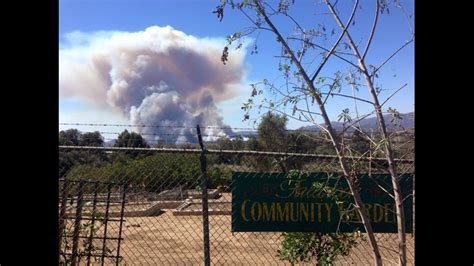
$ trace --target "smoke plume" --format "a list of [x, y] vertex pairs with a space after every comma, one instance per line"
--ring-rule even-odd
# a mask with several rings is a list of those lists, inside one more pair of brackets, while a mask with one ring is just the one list
[[[196, 125], [226, 127], [215, 103], [237, 96], [245, 72], [243, 65], [244, 51], [237, 51], [231, 54], [229, 62], [224, 66], [220, 60], [224, 41], [214, 39], [201, 39], [188, 35], [169, 26], [163, 27], [154, 26], [139, 32], [105, 32], [87, 33], [75, 32], [66, 36], [68, 43], [60, 49], [59, 74], [60, 98], [78, 98], [93, 103], [100, 108], [113, 108], [129, 119], [131, 124], [161, 125], [161, 128], [139, 127], [135, 129], [149, 139], [162, 139], [168, 142], [196, 141], [196, 134], [194, 129]], [[231, 129], [205, 129], [205, 135], [222, 135], [231, 134]], [[156, 136], [148, 135], [150, 133], [167, 135]]]

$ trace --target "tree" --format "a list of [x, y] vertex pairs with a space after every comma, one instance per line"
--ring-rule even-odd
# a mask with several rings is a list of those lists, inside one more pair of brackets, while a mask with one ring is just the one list
[[[272, 113], [273, 112], [267, 112], [262, 118], [258, 126], [257, 136], [250, 137], [246, 144], [247, 148], [250, 150], [268, 151], [277, 152], [288, 152], [288, 135], [286, 127], [287, 119], [285, 116]], [[254, 157], [246, 157], [244, 160], [258, 171], [269, 171], [275, 169], [279, 169], [284, 172], [287, 172], [291, 164], [288, 158], [280, 156], [267, 156], [258, 158]]]
[[216, 142], [216, 148], [220, 150], [243, 150], [245, 145], [244, 142], [243, 137], [239, 135], [238, 135], [233, 138], [232, 139], [226, 136], [222, 136], [217, 139]]
[[[215, 148], [221, 150], [242, 150], [245, 148], [245, 144], [243, 139], [242, 136], [238, 135], [235, 138], [231, 139], [230, 138], [225, 136], [219, 137], [214, 145], [207, 145], [211, 148]], [[213, 159], [213, 163], [218, 164], [240, 164], [240, 157], [236, 157], [231, 154], [227, 154], [221, 153], [217, 155], [216, 155], [214, 161]]]
[[[289, 261], [293, 265], [299, 262], [308, 262], [313, 259], [315, 260], [317, 265], [332, 265], [338, 256], [342, 255], [345, 256], [349, 254], [352, 248], [358, 244], [363, 238], [359, 230], [349, 233], [334, 232], [330, 233], [316, 232], [285, 232], [281, 234], [283, 238], [281, 248], [277, 251], [277, 255], [280, 259]], [[316, 182], [312, 185], [317, 188], [320, 193], [330, 199], [337, 205], [344, 201], [344, 197], [340, 189], [329, 186], [324, 182]], [[304, 174], [298, 170], [294, 169], [289, 171], [288, 177], [294, 180], [304, 177]]]
[[81, 134], [77, 129], [67, 129], [69, 130], [61, 131], [59, 133], [59, 145], [76, 146], [80, 144]]
[[245, 146], [247, 150], [251, 150], [255, 151], [260, 150], [259, 144], [256, 136], [250, 136], [246, 143], [245, 142]]
[[[74, 166], [67, 174], [67, 178], [73, 180], [82, 179], [99, 180], [105, 182], [127, 182], [130, 186], [131, 191], [145, 191], [158, 193], [172, 186], [181, 186], [185, 189], [189, 189], [194, 188], [199, 179], [200, 170], [198, 155], [194, 154], [184, 154], [178, 157], [174, 154], [160, 153], [154, 155], [141, 158], [130, 158], [124, 162], [113, 161], [99, 166], [95, 166], [84, 164]], [[214, 179], [219, 182], [222, 180]]]
[[283, 234], [282, 247], [277, 252], [277, 254], [280, 259], [289, 261], [293, 265], [299, 262], [308, 262], [312, 259], [316, 260], [318, 265], [333, 265], [336, 258], [340, 255], [348, 255], [351, 249], [358, 244], [359, 240], [361, 237], [360, 232], [350, 233], [323, 233], [285, 232]]
[[[357, 188], [356, 179], [356, 171], [347, 156], [350, 149], [344, 143], [344, 133], [350, 128], [354, 128], [359, 121], [372, 114], [376, 114], [381, 140], [372, 145], [382, 151], [388, 163], [388, 171], [391, 177], [396, 210], [399, 244], [399, 264], [406, 265], [406, 242], [404, 213], [397, 169], [390, 137], [382, 109], [392, 96], [407, 85], [403, 85], [382, 102], [379, 94], [383, 89], [377, 85], [376, 81], [381, 70], [397, 53], [414, 41], [414, 35], [410, 22], [412, 17], [407, 15], [398, 1], [374, 0], [374, 18], [364, 45], [354, 42], [354, 33], [355, 15], [360, 6], [358, 0], [354, 1], [347, 20], [343, 22], [341, 18], [344, 8], [339, 6], [347, 2], [325, 0], [321, 2], [332, 19], [332, 24], [326, 21], [316, 24], [303, 26], [290, 14], [290, 8], [296, 1], [281, 0], [275, 8], [270, 1], [258, 0], [246, 0], [242, 1], [222, 0], [219, 11], [221, 19], [226, 6], [236, 9], [248, 18], [251, 25], [241, 32], [237, 32], [227, 37], [228, 47], [238, 40], [237, 49], [242, 47], [242, 38], [255, 33], [257, 34], [254, 50], [261, 32], [268, 32], [274, 35], [281, 48], [279, 68], [285, 80], [284, 86], [275, 85], [266, 80], [252, 85], [252, 94], [250, 100], [241, 107], [246, 112], [244, 119], [250, 118], [249, 111], [256, 106], [283, 113], [294, 119], [310, 123], [320, 128], [331, 142], [334, 150], [339, 159], [341, 169], [348, 182], [357, 210], [367, 233], [369, 243], [372, 249], [375, 265], [381, 265], [382, 261], [378, 245], [373, 232], [371, 222]], [[391, 6], [398, 8], [407, 17], [412, 37], [380, 63], [369, 64], [367, 55], [372, 45], [379, 20], [379, 16], [385, 12], [388, 13]], [[327, 112], [327, 104], [333, 99], [348, 98], [354, 100], [355, 119], [348, 108], [343, 109], [338, 119], [343, 121], [344, 128], [341, 133], [336, 132]], [[277, 100], [263, 99], [260, 105], [255, 103], [255, 98], [261, 94], [257, 87], [262, 85], [280, 96]], [[286, 36], [281, 33], [286, 31], [275, 24], [278, 16], [294, 25], [295, 30]], [[323, 68], [336, 59], [343, 64], [333, 75], [324, 74]], [[374, 110], [368, 114], [361, 115], [358, 111], [357, 103], [369, 104]], [[356, 95], [360, 87], [366, 87], [369, 93], [368, 100]], [[396, 119], [399, 115], [396, 109], [388, 107], [387, 112], [392, 114], [392, 118]], [[226, 46], [222, 55], [222, 62], [228, 61], [229, 50]], [[352, 94], [344, 93], [343, 89], [352, 89]], [[320, 62], [316, 67], [306, 62]], [[373, 142], [368, 135], [360, 131], [363, 136]], [[291, 106], [291, 112], [285, 112], [287, 105]], [[320, 125], [317, 119], [321, 119], [324, 126]]]
[[257, 141], [262, 149], [266, 151], [281, 152], [285, 152], [288, 146], [288, 142], [286, 124], [288, 120], [286, 116], [275, 114], [271, 112], [267, 112], [263, 117], [258, 127]]
[[[287, 126], [288, 118], [284, 115], [276, 114], [270, 111], [269, 110], [262, 118], [258, 128], [257, 141], [259, 149], [264, 151], [283, 152], [307, 153], [312, 151], [319, 144], [309, 135], [302, 130], [292, 131], [288, 131]], [[305, 162], [290, 156], [288, 157], [279, 158], [275, 157], [272, 161], [272, 166], [278, 166], [283, 172], [287, 172], [291, 169], [299, 169]], [[264, 159], [260, 159], [260, 161], [264, 161]]]
[[[116, 147], [144, 148], [149, 148], [148, 144], [140, 134], [133, 132], [128, 132], [128, 130], [124, 130], [118, 137], [114, 145]], [[151, 154], [150, 152], [142, 151], [132, 151], [128, 150], [123, 153], [114, 153], [113, 158], [120, 161], [125, 161], [129, 158], [142, 158]]]
[[316, 149], [325, 144], [319, 140], [315, 134], [309, 133], [301, 129], [293, 131], [289, 132], [288, 137], [288, 151], [296, 153], [317, 153]]
[[[58, 176], [63, 177], [74, 165], [89, 164], [95, 166], [99, 166], [108, 161], [105, 151], [101, 150], [60, 150], [59, 154], [59, 169]], [[66, 146], [103, 146], [104, 142], [103, 138], [99, 132], [90, 132], [82, 133], [76, 129], [69, 129], [64, 131], [59, 131], [59, 145]]]
[[82, 134], [80, 138], [80, 145], [83, 146], [103, 146], [104, 144], [104, 140], [100, 133], [101, 132], [96, 131], [94, 132], [87, 132]]
[[[252, 150], [293, 153], [313, 153], [320, 147], [324, 145], [324, 142], [320, 141], [316, 135], [301, 130], [287, 130], [287, 119], [284, 115], [276, 114], [272, 112], [268, 112], [262, 117], [258, 127], [257, 135], [254, 137], [250, 137], [246, 144], [247, 149]], [[248, 163], [252, 165], [256, 170], [263, 171], [268, 171], [278, 169], [283, 172], [287, 172], [291, 169], [299, 169], [307, 162], [292, 156], [280, 156], [275, 155], [256, 159], [246, 159]]]
[[133, 132], [129, 133], [128, 130], [125, 130], [118, 136], [117, 140], [114, 145], [116, 147], [127, 147], [144, 148], [148, 148], [149, 146], [147, 143], [140, 134]]

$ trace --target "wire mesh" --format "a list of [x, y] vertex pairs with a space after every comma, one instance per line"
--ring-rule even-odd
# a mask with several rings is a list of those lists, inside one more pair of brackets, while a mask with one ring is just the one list
[[87, 265], [99, 263], [103, 266], [106, 262], [109, 263], [117, 264], [123, 259], [120, 255], [120, 244], [122, 240], [122, 227], [124, 220], [123, 218], [126, 194], [126, 189], [123, 185], [108, 182], [60, 179], [59, 202], [59, 263], [62, 265], [78, 265], [85, 264]]
[[[119, 183], [128, 185], [124, 208], [124, 221], [121, 236], [120, 253], [121, 259], [120, 264], [129, 265], [151, 264], [156, 265], [186, 265], [203, 264], [203, 223], [200, 184], [200, 162], [198, 149], [183, 150], [161, 149], [119, 149], [95, 147], [68, 147], [62, 146], [59, 151], [63, 161], [59, 170], [60, 177], [69, 179]], [[276, 255], [282, 244], [282, 234], [275, 232], [231, 232], [231, 199], [230, 184], [232, 172], [286, 172], [292, 169], [298, 169], [305, 172], [340, 172], [339, 162], [335, 156], [321, 156], [264, 152], [207, 150], [206, 154], [208, 182], [210, 245], [211, 265], [291, 265], [287, 261], [283, 261]], [[366, 241], [360, 241], [351, 251], [349, 255], [338, 257], [335, 263], [341, 265], [352, 264], [373, 264], [371, 250]], [[385, 265], [398, 264], [398, 241], [397, 234], [376, 234]], [[358, 166], [358, 171], [372, 173], [387, 173], [383, 160], [363, 159], [354, 158], [349, 161]], [[414, 264], [414, 239], [407, 233], [407, 250], [408, 264]], [[414, 169], [412, 158], [401, 158], [406, 160], [399, 161], [399, 168], [401, 172], [413, 173]], [[107, 188], [103, 186], [97, 188], [99, 196], [103, 196]], [[111, 197], [119, 197], [118, 191], [112, 191]], [[75, 160], [80, 162], [75, 164], [67, 164], [68, 160]], [[110, 227], [111, 232], [116, 232], [119, 227]], [[112, 206], [110, 216], [117, 215]], [[315, 264], [314, 259], [305, 263]]]

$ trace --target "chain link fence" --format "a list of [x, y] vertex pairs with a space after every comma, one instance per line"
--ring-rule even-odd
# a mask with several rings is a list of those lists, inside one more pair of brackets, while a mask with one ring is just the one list
[[[204, 263], [203, 211], [201, 197], [201, 188], [200, 149], [138, 149], [107, 147], [60, 146], [60, 167], [59, 171], [61, 180], [95, 182], [119, 184], [117, 188], [107, 190], [108, 186], [100, 185], [81, 191], [84, 208], [82, 212], [82, 217], [96, 217], [96, 221], [105, 221], [114, 217], [118, 219], [123, 218], [123, 223], [110, 223], [108, 230], [109, 237], [121, 239], [105, 246], [99, 241], [95, 247], [99, 251], [108, 250], [112, 259], [99, 260], [102, 264], [139, 265], [198, 265]], [[340, 172], [339, 163], [336, 156], [263, 152], [207, 150], [205, 154], [207, 165], [208, 206], [210, 261], [212, 265], [291, 265], [277, 256], [282, 244], [282, 233], [274, 232], [231, 232], [231, 198], [230, 185], [232, 172], [285, 172], [295, 169], [305, 172]], [[374, 263], [367, 241], [360, 240], [347, 256], [338, 257], [336, 264], [341, 265], [351, 264], [368, 265]], [[398, 243], [397, 234], [380, 233], [376, 235], [385, 265], [398, 264]], [[360, 173], [385, 173], [384, 160], [352, 158], [351, 163], [356, 166]], [[60, 203], [66, 204], [68, 209], [77, 209], [79, 189], [72, 187], [65, 198], [60, 189]], [[407, 234], [407, 254], [408, 264], [414, 264], [414, 239], [412, 234]], [[415, 168], [411, 159], [402, 159], [397, 162], [401, 173], [413, 173]], [[100, 239], [106, 238], [101, 230], [88, 231], [90, 237]], [[87, 248], [90, 242], [79, 242], [79, 251], [82, 244], [85, 257], [91, 252]], [[98, 203], [97, 198], [106, 197], [109, 192], [109, 201]], [[96, 211], [95, 206], [102, 206], [102, 211]], [[309, 260], [307, 264], [314, 264], [315, 260]], [[73, 186], [78, 186], [79, 182], [72, 182]], [[63, 225], [61, 236], [65, 235]], [[104, 218], [106, 209], [109, 216]], [[80, 163], [71, 164], [72, 160]]]

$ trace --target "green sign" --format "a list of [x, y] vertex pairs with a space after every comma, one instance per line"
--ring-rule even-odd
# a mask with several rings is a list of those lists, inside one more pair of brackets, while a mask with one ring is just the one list
[[[232, 179], [232, 232], [239, 232], [280, 231], [285, 232], [352, 232], [357, 229], [363, 232], [365, 231], [358, 212], [354, 207], [353, 200], [345, 178], [333, 174], [321, 173], [316, 173], [297, 175], [289, 175], [285, 173], [252, 173], [234, 172]], [[361, 196], [369, 214], [374, 232], [397, 232], [394, 200], [383, 189], [393, 194], [390, 174], [373, 174], [371, 175], [358, 175], [357, 181]], [[399, 176], [403, 196], [406, 198], [403, 203], [405, 214], [407, 233], [412, 231], [412, 194], [413, 181], [411, 173]]]

